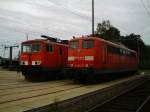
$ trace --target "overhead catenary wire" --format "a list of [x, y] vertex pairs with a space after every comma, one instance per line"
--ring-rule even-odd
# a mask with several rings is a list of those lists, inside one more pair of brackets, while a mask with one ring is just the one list
[[80, 13], [79, 15], [79, 12], [78, 12], [74, 10], [69, 10], [69, 8], [65, 6], [64, 6], [60, 3], [56, 3], [50, 0], [48, 0], [48, 1], [53, 3], [55, 6], [63, 9], [69, 12], [74, 15], [79, 17], [87, 21], [91, 21], [91, 20], [90, 16], [84, 15]]
[[150, 6], [150, 1], [150, 0], [146, 0], [147, 7], [148, 9], [149, 11], [150, 9], [150, 7], [149, 8], [148, 6]]
[[142, 5], [146, 12], [148, 16], [150, 16], [150, 12], [148, 8], [146, 6], [144, 2], [144, 0], [140, 0], [142, 4]]
[[[83, 15], [82, 14], [77, 12], [78, 11], [72, 10], [70, 10], [71, 13], [75, 15], [84, 19], [88, 19], [87, 20], [89, 19], [87, 16]], [[18, 32], [25, 34], [28, 32], [26, 31], [17, 30], [15, 27], [15, 29], [11, 28], [10, 28], [9, 29], [15, 30], [13, 31], [20, 33]], [[65, 6], [63, 6], [59, 3], [60, 4], [56, 4], [54, 1], [55, 5], [56, 5], [60, 7], [61, 5], [61, 8], [68, 10], [70, 9]], [[38, 34], [40, 33], [36, 33], [39, 31], [29, 31], [28, 33], [32, 35]], [[147, 10], [150, 16], [150, 12], [149, 12], [147, 7], [145, 5], [144, 3], [144, 5]], [[142, 1], [143, 4], [144, 2], [144, 0], [140, 0]], [[51, 0], [47, 0], [49, 1]], [[29, 26], [31, 26], [30, 24]], [[91, 21], [91, 20], [90, 19], [90, 21]], [[33, 24], [33, 26], [34, 26], [34, 25]], [[45, 29], [44, 28], [44, 30], [45, 30]], [[52, 32], [53, 32], [53, 31], [52, 30]], [[123, 30], [123, 32], [124, 32], [124, 31]]]

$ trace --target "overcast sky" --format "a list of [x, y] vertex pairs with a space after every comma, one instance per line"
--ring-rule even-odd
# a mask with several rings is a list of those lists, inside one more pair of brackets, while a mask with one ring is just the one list
[[[9, 45], [22, 42], [22, 41], [26, 40], [26, 33], [30, 34], [29, 35], [29, 39], [39, 38], [41, 34], [44, 34], [61, 38], [62, 39], [69, 39], [73, 36], [85, 35], [91, 33], [91, 0], [0, 0], [0, 45], [5, 44]], [[95, 25], [103, 20], [110, 20], [111, 24], [118, 28], [121, 32], [122, 35], [133, 33], [140, 34], [142, 38], [146, 44], [150, 44], [150, 0], [95, 0]], [[0, 55], [4, 54], [3, 53], [2, 49], [0, 49]], [[141, 1], [143, 1], [146, 9], [145, 10]]]

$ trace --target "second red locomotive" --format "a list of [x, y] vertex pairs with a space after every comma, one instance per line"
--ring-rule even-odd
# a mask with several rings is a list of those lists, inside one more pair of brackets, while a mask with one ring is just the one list
[[65, 67], [67, 63], [68, 49], [67, 41], [57, 41], [57, 39], [50, 37], [46, 36], [42, 36], [43, 38], [47, 38], [45, 39], [41, 39], [29, 40], [22, 43], [22, 48], [20, 58], [20, 62], [22, 74], [24, 75], [27, 80], [33, 80], [31, 81], [37, 80], [41, 80], [39, 81], [46, 80], [50, 77], [50, 78], [55, 77], [56, 74], [60, 72]]
[[[71, 73], [70, 76], [74, 78], [80, 79], [84, 78], [90, 78], [94, 76], [94, 74], [98, 74], [100, 77], [100, 74], [116, 73], [121, 72], [131, 72], [137, 71], [138, 67], [138, 57], [136, 52], [132, 50], [131, 50], [124, 46], [120, 44], [116, 44], [109, 41], [104, 40], [96, 37], [88, 36], [82, 36], [84, 37], [75, 38], [71, 40], [70, 40], [69, 44], [68, 57], [68, 65], [67, 63], [68, 68]], [[85, 75], [86, 73], [90, 75]]]

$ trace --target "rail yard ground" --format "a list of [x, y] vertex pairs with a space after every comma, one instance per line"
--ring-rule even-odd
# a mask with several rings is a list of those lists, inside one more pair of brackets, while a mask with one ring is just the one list
[[[119, 79], [116, 79], [112, 81], [106, 82], [102, 82], [95, 84], [90, 85], [80, 84], [76, 84], [69, 80], [62, 80], [43, 82], [37, 82], [35, 83], [26, 81], [23, 76], [15, 71], [9, 71], [2, 69], [0, 69], [0, 112], [19, 112], [24, 111], [31, 110], [35, 108], [42, 107], [57, 102], [61, 102], [60, 107], [64, 102], [63, 103], [64, 100], [70, 102], [72, 102], [71, 101], [67, 99], [72, 99], [77, 97], [81, 99], [83, 99], [78, 96], [83, 96], [90, 93], [90, 94], [95, 92], [96, 91], [104, 90], [105, 88], [109, 88], [112, 86], [118, 85], [124, 82], [124, 83], [128, 81], [129, 81], [129, 86], [131, 81], [134, 86], [137, 82], [139, 83], [143, 83], [146, 78], [144, 77], [150, 77], [146, 74], [150, 74], [150, 70], [142, 71], [141, 70], [141, 75], [136, 75]], [[127, 88], [127, 85], [126, 87], [118, 89], [119, 90]], [[92, 100], [92, 104], [96, 103]], [[133, 81], [134, 82], [136, 83], [134, 85]], [[103, 102], [102, 100], [101, 98], [101, 102]], [[67, 110], [63, 110], [65, 111], [67, 112]], [[109, 97], [111, 96], [112, 97], [110, 94]], [[72, 112], [69, 110], [68, 110], [68, 111]], [[83, 107], [85, 106], [84, 104]]]

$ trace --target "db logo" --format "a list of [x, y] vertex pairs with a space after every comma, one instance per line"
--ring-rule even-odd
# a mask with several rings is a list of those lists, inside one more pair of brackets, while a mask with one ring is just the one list
[[75, 57], [75, 59], [80, 60], [84, 60], [84, 57]]
[[82, 52], [80, 51], [82, 50], [78, 49], [78, 53]]

